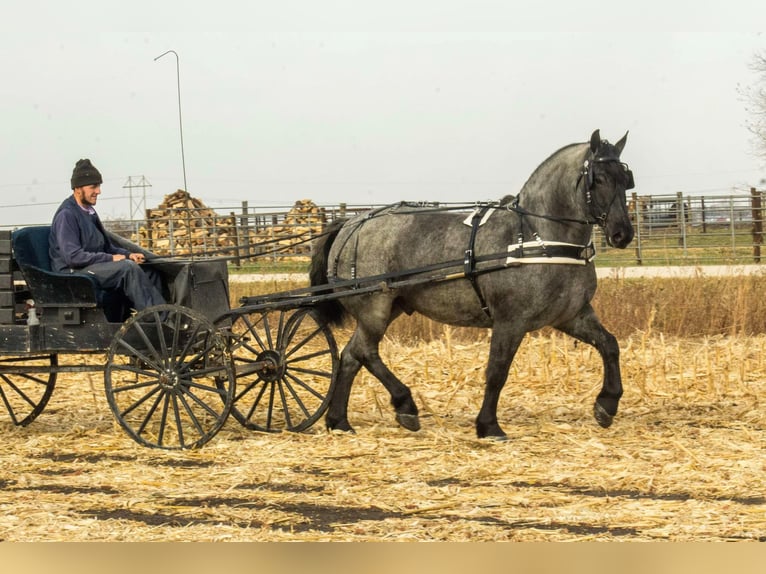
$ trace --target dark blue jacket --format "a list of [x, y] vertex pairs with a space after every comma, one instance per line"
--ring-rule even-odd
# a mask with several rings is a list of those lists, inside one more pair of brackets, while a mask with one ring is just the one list
[[114, 245], [109, 241], [108, 236], [97, 214], [90, 214], [82, 209], [77, 203], [73, 196], [69, 196], [60, 206], [54, 215], [49, 238], [49, 254], [51, 262], [51, 268], [55, 271], [64, 271], [72, 269], [79, 269], [97, 263], [113, 261], [112, 254], [129, 255], [129, 251]]

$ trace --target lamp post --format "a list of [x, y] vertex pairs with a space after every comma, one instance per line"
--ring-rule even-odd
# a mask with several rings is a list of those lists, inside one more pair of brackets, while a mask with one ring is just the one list
[[177, 80], [178, 108], [181, 151], [184, 186], [184, 191], [188, 191], [187, 185], [186, 174], [184, 149], [183, 134], [183, 130], [181, 108], [180, 83], [180, 66], [178, 54], [173, 50], [169, 50], [153, 59], [156, 61], [166, 55], [172, 53], [176, 57]]

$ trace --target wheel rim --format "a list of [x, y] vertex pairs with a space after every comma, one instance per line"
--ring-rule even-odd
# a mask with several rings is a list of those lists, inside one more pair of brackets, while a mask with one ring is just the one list
[[310, 308], [296, 310], [244, 313], [233, 317], [230, 346], [237, 382], [237, 388], [231, 413], [240, 424], [250, 429], [264, 432], [299, 431], [305, 430], [317, 421], [327, 408], [334, 385], [338, 358], [336, 343], [329, 328], [319, 322]]
[[190, 309], [172, 305], [159, 305], [139, 312], [126, 322], [116, 335], [108, 352], [105, 373], [105, 389], [110, 408], [120, 424], [131, 437], [139, 443], [149, 447], [170, 449], [197, 448], [210, 440], [226, 421], [233, 401], [234, 374], [224, 337], [205, 316]]
[[[25, 426], [32, 422], [44, 409], [47, 404], [54, 389], [57, 376], [58, 355], [46, 355], [23, 357], [3, 357], [0, 361], [0, 399], [11, 422], [18, 426]], [[5, 416], [0, 416], [1, 421]]]

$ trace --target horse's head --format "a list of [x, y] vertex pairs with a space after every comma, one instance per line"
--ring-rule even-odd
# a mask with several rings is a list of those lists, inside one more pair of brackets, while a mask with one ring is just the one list
[[603, 230], [607, 241], [612, 247], [625, 248], [631, 242], [634, 234], [627, 207], [626, 191], [634, 187], [633, 173], [626, 164], [619, 160], [627, 139], [627, 133], [614, 144], [600, 138], [599, 130], [595, 130], [591, 137], [588, 155], [584, 162], [578, 185], [584, 190], [589, 215]]

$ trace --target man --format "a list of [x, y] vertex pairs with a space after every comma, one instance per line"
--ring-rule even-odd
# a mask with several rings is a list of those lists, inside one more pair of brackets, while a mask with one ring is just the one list
[[75, 165], [71, 179], [72, 195], [63, 202], [54, 215], [49, 238], [49, 253], [52, 269], [59, 272], [86, 273], [94, 277], [101, 288], [107, 290], [122, 288], [134, 309], [138, 310], [164, 303], [161, 279], [156, 271], [138, 266], [145, 261], [143, 253], [133, 253], [116, 245], [111, 242], [94, 208], [101, 191], [102, 176], [89, 159], [80, 159]]

